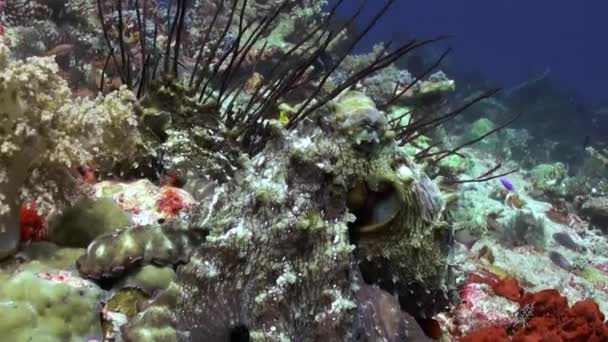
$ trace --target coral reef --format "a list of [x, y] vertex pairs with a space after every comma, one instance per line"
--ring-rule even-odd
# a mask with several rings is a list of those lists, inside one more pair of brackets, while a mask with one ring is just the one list
[[[15, 0], [8, 3], [3, 14], [6, 22], [6, 33], [15, 58], [21, 59], [33, 56], [51, 56], [55, 59], [59, 66], [61, 76], [69, 82], [71, 86], [83, 89], [94, 88], [101, 66], [95, 65], [94, 61], [101, 45], [102, 39], [98, 34], [101, 26], [96, 12], [97, 8], [95, 1], [85, 0], [63, 0], [47, 1], [37, 0], [27, 1]], [[86, 95], [95, 95], [89, 91]]]
[[103, 170], [109, 170], [121, 163], [131, 164], [147, 153], [143, 139], [138, 130], [138, 122], [133, 112], [134, 96], [125, 88], [106, 97], [100, 97], [94, 100], [84, 99], [72, 100], [66, 82], [57, 75], [57, 65], [49, 58], [32, 57], [23, 62], [9, 60], [7, 47], [0, 43], [0, 66], [3, 76], [0, 82], [0, 101], [2, 105], [0, 112], [0, 159], [7, 167], [0, 172], [0, 229], [1, 239], [0, 258], [14, 251], [18, 238], [20, 200], [26, 202], [34, 200], [39, 211], [44, 215], [63, 204], [77, 199], [79, 183], [76, 168], [92, 162]]
[[198, 0], [194, 1], [42, 0], [0, 2], [8, 28], [0, 46], [0, 148], [0, 185], [0, 309], [6, 311], [7, 338], [60, 340], [189, 341], [263, 340], [280, 341], [418, 341], [455, 339], [464, 341], [603, 340], [608, 330], [602, 313], [608, 309], [608, 257], [605, 234], [608, 218], [605, 175], [608, 155], [601, 145], [588, 146], [580, 168], [553, 157], [561, 145], [529, 127], [502, 129], [519, 116], [504, 120], [514, 105], [493, 97], [493, 90], [465, 95], [445, 73], [437, 70], [447, 52], [426, 69], [401, 70], [394, 63], [415, 49], [443, 38], [415, 41], [394, 48], [378, 43], [370, 53], [354, 54], [355, 48], [395, 1], [388, 0], [370, 23], [358, 30], [351, 25], [359, 13], [343, 24], [334, 16], [342, 10], [321, 0], [291, 1]]
[[[471, 124], [469, 128], [466, 130], [466, 134], [462, 137], [463, 141], [467, 141], [471, 140], [476, 139], [496, 128], [496, 124], [489, 119], [485, 118], [480, 118]], [[498, 146], [498, 137], [494, 136], [490, 136], [480, 142], [478, 146], [482, 149], [489, 152], [493, 152], [497, 150]]]
[[521, 327], [510, 337], [505, 327], [486, 327], [463, 337], [462, 341], [488, 341], [492, 338], [502, 339], [504, 341], [531, 341], [535, 340], [568, 341], [600, 341], [608, 338], [608, 326], [604, 321], [604, 316], [599, 309], [598, 305], [592, 300], [582, 300], [569, 307], [567, 300], [557, 290], [550, 289], [532, 293], [526, 293], [520, 301], [521, 307], [531, 306], [532, 311], [525, 324]]
[[503, 233], [503, 238], [505, 242], [515, 246], [526, 245], [524, 244], [539, 246], [545, 246], [545, 227], [543, 218], [536, 218], [533, 214], [520, 211], [509, 221], [507, 228], [506, 226]]
[[608, 197], [592, 197], [582, 203], [581, 208], [581, 213], [586, 216], [590, 218], [591, 223], [600, 227], [604, 229], [608, 228]]

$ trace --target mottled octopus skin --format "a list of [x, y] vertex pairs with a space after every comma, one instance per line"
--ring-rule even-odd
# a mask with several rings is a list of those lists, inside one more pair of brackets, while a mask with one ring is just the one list
[[[313, 120], [303, 122], [295, 130], [287, 131], [277, 122], [269, 122], [269, 133], [272, 137], [264, 150], [252, 158], [240, 157], [241, 168], [228, 180], [200, 199], [201, 204], [190, 225], [179, 232], [189, 232], [183, 246], [192, 246], [192, 251], [178, 268], [175, 281], [164, 291], [158, 293], [135, 318], [121, 328], [125, 341], [224, 341], [239, 334], [249, 334], [252, 341], [372, 341], [382, 337], [389, 341], [409, 341], [411, 325], [392, 320], [368, 301], [387, 302], [378, 292], [359, 292], [369, 284], [376, 284], [388, 293], [396, 294], [401, 308], [419, 317], [431, 314], [439, 308], [435, 300], [445, 295], [445, 282], [448, 224], [443, 220], [444, 204], [439, 190], [390, 138], [383, 113], [377, 111], [369, 99], [357, 99], [361, 94], [350, 94], [343, 103], [337, 102], [339, 116], [321, 109]], [[124, 237], [120, 233], [95, 240], [78, 262], [80, 273], [92, 278], [121, 277], [133, 263], [152, 262], [161, 254], [164, 259], [181, 258], [189, 249], [180, 247], [176, 250], [124, 248]], [[347, 208], [347, 199], [355, 184], [363, 184], [373, 188], [380, 184], [391, 189], [401, 205], [396, 216], [371, 234], [357, 234], [357, 217]], [[149, 246], [150, 240], [160, 247], [165, 240], [174, 246], [174, 239], [166, 234], [146, 234], [134, 228], [124, 234], [138, 234], [134, 246]], [[100, 246], [112, 247], [123, 254], [98, 253]], [[389, 327], [405, 327], [406, 333], [402, 337]]]
[[[384, 127], [374, 134], [358, 132], [370, 128], [362, 117], [358, 126], [350, 118], [348, 130], [340, 130], [339, 121], [306, 122], [288, 133], [276, 123], [271, 123], [274, 137], [262, 152], [254, 157], [228, 181], [202, 201], [201, 212], [191, 227], [208, 232], [205, 242], [195, 247], [186, 264], [178, 268], [176, 279], [166, 290], [157, 294], [142, 312], [122, 328], [125, 341], [225, 341], [231, 336], [248, 333], [253, 341], [373, 341], [379, 336], [389, 341], [406, 341], [411, 337], [397, 337], [391, 329], [377, 331], [370, 319], [376, 312], [357, 291], [367, 282], [389, 288], [398, 295], [400, 304], [415, 302], [413, 314], [435, 310], [433, 302], [439, 292], [443, 295], [447, 248], [447, 224], [442, 220], [444, 204], [437, 188], [390, 139], [383, 138]], [[393, 186], [403, 205], [396, 220], [371, 236], [352, 237], [349, 233], [356, 218], [346, 207], [347, 195], [354, 184], [379, 180]], [[381, 137], [372, 141], [361, 141], [360, 137]], [[380, 272], [384, 268], [392, 273]]]
[[167, 224], [163, 226], [156, 225], [139, 227], [135, 226], [116, 233], [106, 234], [97, 238], [89, 245], [85, 254], [76, 260], [76, 267], [82, 275], [95, 280], [106, 280], [115, 278], [133, 269], [147, 264], [166, 265], [176, 265], [187, 261], [188, 254], [194, 246], [200, 244], [204, 238], [204, 234], [198, 231], [180, 229], [179, 224]]

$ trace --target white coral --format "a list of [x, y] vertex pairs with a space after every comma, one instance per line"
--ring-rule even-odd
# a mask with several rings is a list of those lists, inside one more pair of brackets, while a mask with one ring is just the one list
[[134, 161], [145, 150], [133, 108], [136, 99], [130, 91], [124, 88], [107, 96], [94, 99], [72, 99], [67, 82], [57, 75], [58, 67], [52, 58], [31, 57], [23, 61], [10, 61], [8, 48], [0, 42], [0, 259], [15, 248], [18, 238], [19, 193], [34, 196], [40, 206], [47, 208], [66, 198], [65, 193], [73, 191], [74, 182], [69, 183], [70, 169], [93, 162], [109, 168], [113, 163]]

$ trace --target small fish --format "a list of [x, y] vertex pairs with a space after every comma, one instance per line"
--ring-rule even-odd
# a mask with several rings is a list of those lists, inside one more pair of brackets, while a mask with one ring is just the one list
[[572, 269], [572, 265], [568, 260], [566, 257], [559, 253], [554, 251], [550, 251], [549, 256], [550, 260], [557, 266], [565, 270], [569, 271]]
[[500, 179], [499, 179], [502, 184], [507, 190], [512, 191], [514, 190], [514, 187], [512, 183], [505, 177], [500, 177]]
[[559, 233], [554, 233], [552, 236], [554, 240], [564, 247], [565, 247], [573, 251], [579, 252], [583, 252], [587, 249], [585, 247], [580, 245], [573, 240], [569, 234], [562, 232], [557, 232]]
[[67, 54], [73, 50], [74, 46], [73, 44], [60, 44], [43, 53], [46, 56], [62, 56]]

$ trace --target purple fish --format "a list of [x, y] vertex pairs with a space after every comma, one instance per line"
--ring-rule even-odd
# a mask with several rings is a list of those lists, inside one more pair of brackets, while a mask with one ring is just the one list
[[549, 254], [549, 256], [550, 260], [557, 266], [563, 269], [568, 271], [572, 269], [572, 265], [568, 260], [568, 259], [561, 254], [557, 252], [553, 251], [552, 250]]
[[510, 191], [513, 191], [514, 188], [512, 183], [506, 178], [504, 177], [500, 177], [500, 181], [505, 188]]
[[553, 238], [561, 245], [571, 250], [578, 252], [583, 252], [587, 249], [585, 247], [580, 245], [573, 240], [569, 234], [563, 232], [553, 233]]

